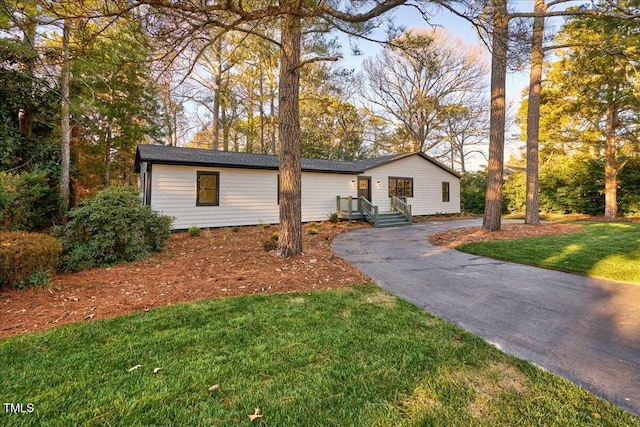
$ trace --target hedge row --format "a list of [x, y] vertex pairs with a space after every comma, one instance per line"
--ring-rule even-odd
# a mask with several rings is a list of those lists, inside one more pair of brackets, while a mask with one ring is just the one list
[[48, 284], [50, 276], [54, 273], [58, 265], [62, 248], [61, 243], [55, 238], [44, 234], [23, 232], [1, 232], [0, 237], [0, 288], [19, 288], [31, 285], [43, 285]]

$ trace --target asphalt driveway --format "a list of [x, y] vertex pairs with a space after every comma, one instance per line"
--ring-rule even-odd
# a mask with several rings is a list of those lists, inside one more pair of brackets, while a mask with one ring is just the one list
[[337, 236], [332, 245], [335, 252], [365, 273], [386, 290], [483, 338], [508, 353], [527, 360], [564, 377], [640, 417], [640, 286], [602, 280], [499, 261], [432, 246], [427, 240], [429, 234], [447, 229], [480, 225], [480, 220], [455, 220], [457, 221], [426, 222], [404, 227], [381, 229], [359, 229]]

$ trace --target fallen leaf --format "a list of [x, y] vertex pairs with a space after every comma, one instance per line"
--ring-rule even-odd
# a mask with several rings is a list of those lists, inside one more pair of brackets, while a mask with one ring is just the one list
[[162, 368], [158, 367], [156, 367], [153, 371], [154, 374], [158, 373]]
[[257, 406], [254, 410], [254, 414], [248, 416], [252, 422], [256, 419], [258, 418], [262, 418], [263, 416], [264, 415], [259, 415], [260, 408], [257, 408]]
[[601, 418], [601, 415], [599, 413], [595, 412], [594, 412], [591, 414], [594, 418], [599, 419]]
[[136, 365], [128, 370], [128, 372], [131, 372], [138, 369], [142, 367], [143, 366], [139, 364], [137, 365]]
[[220, 385], [216, 384], [212, 386], [207, 390], [211, 392], [218, 390]]

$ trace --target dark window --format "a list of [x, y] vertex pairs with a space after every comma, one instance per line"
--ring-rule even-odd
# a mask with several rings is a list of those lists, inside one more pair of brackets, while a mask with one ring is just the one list
[[389, 186], [388, 184], [389, 192], [389, 197], [395, 196], [400, 197], [413, 197], [413, 178], [389, 177]]
[[219, 206], [219, 172], [199, 172], [197, 174], [197, 197], [196, 206]]
[[445, 202], [450, 202], [450, 183], [448, 182], [442, 182], [442, 201]]

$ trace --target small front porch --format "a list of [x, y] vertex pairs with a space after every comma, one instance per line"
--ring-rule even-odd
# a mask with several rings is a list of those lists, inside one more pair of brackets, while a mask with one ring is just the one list
[[378, 206], [373, 204], [364, 197], [345, 197], [337, 196], [336, 203], [336, 211], [339, 218], [350, 220], [359, 220], [364, 219], [370, 223], [376, 228], [392, 227], [399, 226], [408, 225], [412, 223], [411, 206], [406, 204], [403, 200], [395, 196], [391, 197], [391, 211], [385, 212], [380, 212]]

